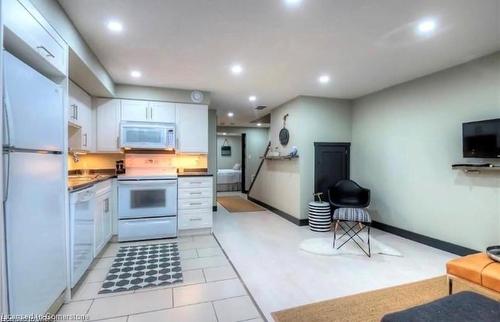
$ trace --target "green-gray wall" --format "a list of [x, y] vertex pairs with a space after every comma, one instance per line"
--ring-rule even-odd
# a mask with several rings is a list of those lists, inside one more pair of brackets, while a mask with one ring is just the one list
[[461, 123], [465, 122], [500, 117], [500, 53], [487, 57], [388, 89], [354, 101], [353, 120], [353, 138], [351, 160], [352, 178], [372, 190], [372, 214], [375, 220], [404, 229], [482, 251], [486, 246], [500, 244], [500, 173], [467, 174], [451, 169], [452, 163], [485, 162], [481, 160], [462, 159]]
[[[277, 148], [284, 155], [289, 153], [292, 146], [297, 146], [299, 158], [294, 160], [272, 161], [266, 160], [254, 188], [251, 192], [251, 196], [287, 213], [299, 219], [307, 219], [307, 203], [313, 200], [314, 184], [314, 142], [351, 142], [352, 109], [350, 101], [346, 100], [322, 98], [305, 96], [300, 96], [271, 111], [271, 124], [269, 134], [272, 149]], [[290, 133], [290, 139], [287, 146], [281, 146], [278, 136], [283, 124], [283, 118], [284, 114], [289, 114], [286, 125]]]
[[[235, 136], [227, 136], [217, 135], [217, 163], [218, 169], [232, 169], [236, 163], [241, 164], [242, 160], [241, 141], [241, 135]], [[227, 155], [223, 156], [221, 153], [221, 146], [231, 146], [231, 155]]]

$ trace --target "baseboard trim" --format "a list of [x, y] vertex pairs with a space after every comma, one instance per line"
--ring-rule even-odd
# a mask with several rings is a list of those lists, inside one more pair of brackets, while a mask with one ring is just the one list
[[257, 199], [247, 196], [247, 199], [269, 210], [283, 218], [299, 226], [304, 226], [308, 225], [308, 219], [299, 219], [285, 212], [267, 204]]
[[463, 256], [478, 253], [479, 251], [458, 245], [437, 239], [423, 235], [403, 229], [376, 221], [372, 221], [372, 227], [376, 228], [407, 239], [435, 248], [452, 253], [458, 255]]
[[213, 212], [216, 212], [218, 208], [216, 207], [218, 206], [213, 206], [212, 208]]

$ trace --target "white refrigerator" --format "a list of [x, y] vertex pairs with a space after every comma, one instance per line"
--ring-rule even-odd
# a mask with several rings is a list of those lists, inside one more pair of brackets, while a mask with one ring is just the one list
[[6, 51], [3, 51], [4, 59], [4, 104], [3, 109], [4, 117], [3, 168], [4, 186], [3, 190], [6, 243], [8, 300], [10, 314], [45, 313], [66, 288], [65, 212], [64, 140], [64, 108], [61, 88], [56, 84]]

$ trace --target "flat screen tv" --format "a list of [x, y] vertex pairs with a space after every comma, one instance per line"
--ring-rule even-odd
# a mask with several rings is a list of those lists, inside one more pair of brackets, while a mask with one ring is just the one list
[[463, 133], [463, 157], [468, 158], [500, 158], [500, 118], [489, 120], [463, 123], [462, 131]]

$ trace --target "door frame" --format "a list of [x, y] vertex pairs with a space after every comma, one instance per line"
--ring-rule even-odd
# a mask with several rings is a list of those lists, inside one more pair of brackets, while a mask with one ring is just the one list
[[350, 151], [351, 143], [349, 142], [314, 142], [314, 163], [313, 161], [314, 167], [314, 191], [318, 191], [317, 180], [318, 173], [317, 172], [318, 170], [316, 166], [316, 161], [318, 156], [317, 152], [317, 148], [320, 147], [342, 147], [346, 149], [347, 155], [346, 170], [347, 178], [350, 179]]
[[246, 133], [241, 133], [241, 184], [241, 193], [245, 194], [249, 191], [246, 190]]

